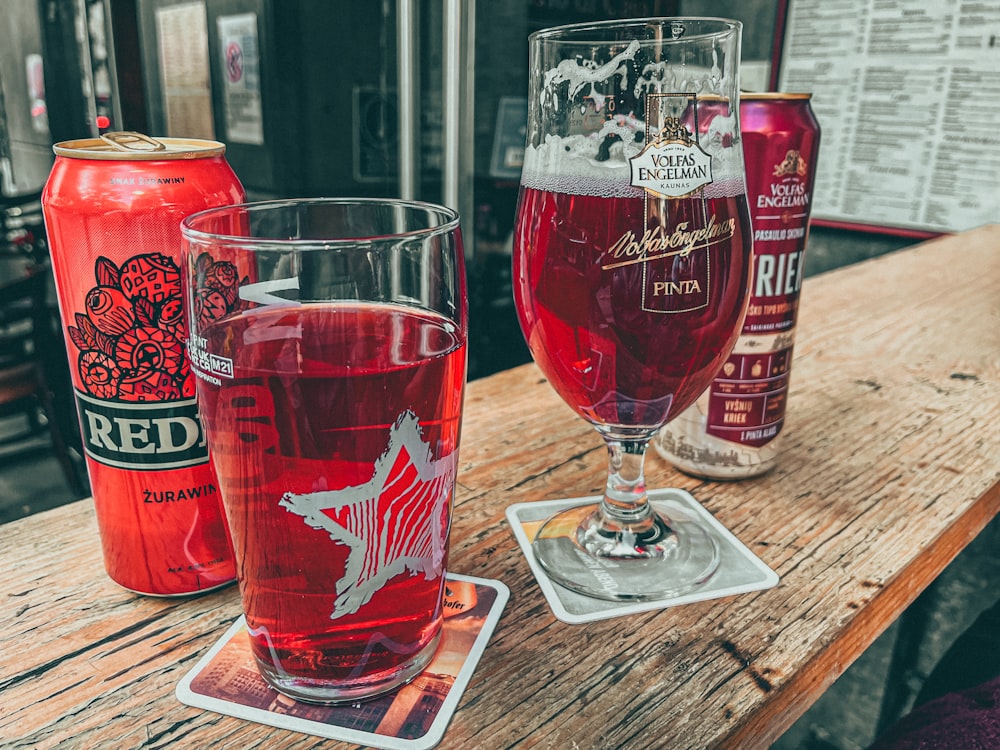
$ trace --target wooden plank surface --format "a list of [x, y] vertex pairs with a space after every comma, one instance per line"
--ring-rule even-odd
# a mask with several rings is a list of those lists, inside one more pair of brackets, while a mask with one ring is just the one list
[[[805, 281], [783, 454], [777, 469], [766, 477], [735, 483], [704, 482], [680, 475], [654, 454], [649, 458], [649, 485], [686, 488], [782, 577], [772, 590], [584, 625], [565, 625], [552, 617], [503, 516], [511, 503], [597, 493], [603, 485], [605, 454], [595, 433], [565, 407], [532, 364], [473, 383], [469, 386], [452, 544], [453, 571], [505, 581], [512, 597], [440, 747], [453, 748], [766, 747], [785, 730], [904, 609], [1000, 509], [1000, 226], [944, 238]], [[235, 587], [193, 599], [157, 600], [117, 589], [103, 573], [92, 506], [85, 500], [0, 527], [3, 608], [0, 616], [0, 746], [13, 748], [180, 747], [288, 748], [339, 747], [336, 743], [185, 707], [174, 698], [174, 686], [240, 612]]]

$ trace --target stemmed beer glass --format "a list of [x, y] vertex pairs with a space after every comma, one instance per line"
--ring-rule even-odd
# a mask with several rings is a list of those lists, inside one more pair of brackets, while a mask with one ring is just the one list
[[720, 550], [709, 527], [648, 497], [643, 472], [644, 456], [650, 437], [697, 398], [725, 362], [739, 335], [749, 296], [751, 239], [738, 115], [740, 22], [707, 18], [663, 18], [575, 25], [540, 31], [530, 36], [528, 135], [514, 240], [514, 293], [521, 326], [532, 355], [559, 395], [606, 440], [609, 459], [607, 487], [599, 502], [571, 508], [546, 521], [533, 542], [534, 555], [551, 579], [577, 592], [610, 600], [664, 599], [703, 584], [719, 566]]

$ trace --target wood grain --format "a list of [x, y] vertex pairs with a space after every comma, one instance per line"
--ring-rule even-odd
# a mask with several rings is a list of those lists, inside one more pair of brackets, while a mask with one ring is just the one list
[[[782, 577], [776, 589], [585, 625], [565, 625], [552, 617], [504, 518], [511, 503], [597, 493], [603, 484], [605, 454], [595, 434], [560, 401], [532, 364], [469, 384], [452, 543], [453, 571], [502, 580], [513, 590], [511, 600], [440, 747], [512, 748], [767, 747], [868, 647], [1000, 509], [1000, 226], [962, 233], [805, 281], [783, 453], [778, 468], [766, 477], [735, 483], [704, 482], [679, 474], [656, 456], [649, 457], [649, 485], [686, 488]], [[337, 747], [336, 743], [188, 708], [174, 698], [175, 684], [240, 612], [235, 587], [192, 599], [160, 600], [125, 593], [104, 576], [92, 506], [84, 501], [0, 527], [3, 605], [0, 611], [0, 746], [13, 748], [178, 747], [290, 748]]]

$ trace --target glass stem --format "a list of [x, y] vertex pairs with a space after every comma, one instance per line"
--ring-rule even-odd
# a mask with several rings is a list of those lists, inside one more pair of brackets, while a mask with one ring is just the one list
[[648, 500], [644, 475], [644, 461], [648, 438], [637, 439], [607, 440], [608, 456], [608, 479], [601, 507], [604, 524], [608, 531], [627, 530], [640, 535], [652, 526], [654, 514]]

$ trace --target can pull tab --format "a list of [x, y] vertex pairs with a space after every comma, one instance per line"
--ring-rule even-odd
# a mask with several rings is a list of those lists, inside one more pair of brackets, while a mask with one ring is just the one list
[[153, 138], [138, 132], [130, 131], [118, 131], [101, 134], [100, 139], [117, 151], [156, 152], [166, 150], [166, 146]]

